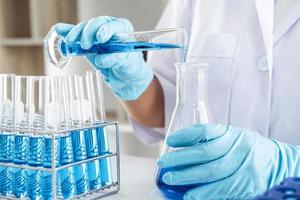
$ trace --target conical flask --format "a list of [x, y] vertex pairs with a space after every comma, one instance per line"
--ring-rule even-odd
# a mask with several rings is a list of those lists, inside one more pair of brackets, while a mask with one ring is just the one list
[[[209, 115], [207, 109], [206, 103], [207, 93], [207, 64], [203, 63], [176, 63], [177, 77], [177, 91], [176, 104], [171, 120], [167, 133], [166, 138], [175, 131], [180, 129], [185, 128], [197, 123], [208, 123], [209, 119]], [[165, 168], [163, 169], [158, 169], [156, 176], [156, 183], [158, 187], [165, 196], [172, 199], [182, 199], [185, 192], [196, 185], [173, 186], [165, 184], [162, 180], [162, 176], [167, 172], [173, 170], [169, 168]], [[164, 154], [175, 150], [172, 148], [167, 146], [165, 141], [162, 151], [162, 154]]]

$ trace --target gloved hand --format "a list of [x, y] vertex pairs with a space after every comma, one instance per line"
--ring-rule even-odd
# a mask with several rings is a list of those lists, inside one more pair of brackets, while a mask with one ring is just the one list
[[262, 137], [259, 133], [250, 131], [246, 129], [209, 124], [197, 125], [180, 130], [171, 135], [167, 139], [167, 145], [178, 149], [178, 150], [162, 155], [158, 161], [159, 168], [167, 168], [180, 167], [175, 170], [165, 173], [163, 177], [163, 182], [169, 185], [180, 185], [199, 184], [199, 186], [188, 190], [184, 196], [185, 200], [206, 199], [212, 199], [216, 200], [223, 199], [250, 199], [258, 194], [262, 193], [285, 178], [291, 176], [300, 176], [300, 147], [290, 145], [286, 144]]
[[[141, 52], [132, 52], [130, 53], [121, 53], [93, 55], [87, 55], [86, 57], [93, 67], [101, 71], [105, 81], [108, 85], [119, 98], [123, 100], [135, 100], [143, 94], [150, 84], [153, 78], [153, 72], [147, 65], [144, 60]], [[112, 39], [115, 33], [133, 32], [133, 27], [129, 21], [125, 19], [120, 19], [107, 16], [100, 16], [92, 19], [88, 21], [84, 21], [76, 25], [66, 24], [60, 23], [55, 25], [56, 32], [64, 37], [65, 37], [65, 43], [71, 44], [80, 41], [82, 49], [88, 49], [95, 43], [104, 43]]]

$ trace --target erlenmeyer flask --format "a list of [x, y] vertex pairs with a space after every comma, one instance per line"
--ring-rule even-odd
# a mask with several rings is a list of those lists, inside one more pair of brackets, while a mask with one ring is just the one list
[[[179, 63], [175, 64], [177, 72], [177, 91], [176, 104], [166, 136], [167, 137], [175, 131], [192, 125], [196, 123], [208, 123], [209, 119], [209, 115], [207, 109], [206, 103], [207, 83], [206, 85], [207, 64], [203, 63]], [[165, 168], [163, 169], [158, 169], [156, 176], [156, 183], [158, 187], [163, 193], [167, 197], [173, 199], [182, 199], [185, 192], [196, 185], [173, 186], [165, 184], [162, 180], [162, 176], [168, 171], [173, 170], [169, 168]], [[166, 145], [165, 142], [162, 152], [162, 154], [175, 150]]]

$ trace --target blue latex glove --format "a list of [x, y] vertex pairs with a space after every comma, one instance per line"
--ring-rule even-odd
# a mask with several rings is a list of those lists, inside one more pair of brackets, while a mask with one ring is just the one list
[[[119, 98], [123, 100], [135, 100], [143, 94], [150, 84], [153, 78], [153, 71], [148, 67], [143, 58], [143, 54], [140, 52], [132, 52], [130, 53], [98, 54], [88, 55], [86, 57], [93, 67], [101, 71], [105, 81], [108, 85]], [[65, 43], [72, 44], [76, 42], [80, 42], [83, 49], [88, 49], [95, 43], [105, 43], [112, 39], [115, 33], [133, 32], [133, 26], [128, 20], [105, 16], [101, 16], [92, 19], [88, 21], [84, 21], [76, 25], [66, 24], [60, 23], [55, 25], [56, 31], [65, 38]]]
[[179, 169], [168, 172], [163, 176], [163, 181], [169, 185], [179, 185], [200, 184], [192, 189], [188, 190], [184, 196], [185, 200], [206, 199], [250, 199], [258, 194], [262, 193], [285, 178], [291, 176], [300, 176], [300, 147], [293, 146], [262, 137], [259, 133], [250, 131], [242, 128], [228, 127], [220, 125], [206, 124], [204, 125], [195, 125], [189, 128], [183, 129], [176, 132], [168, 137], [166, 142], [170, 146], [178, 149], [178, 150], [162, 155], [158, 161], [159, 168], [181, 167]]

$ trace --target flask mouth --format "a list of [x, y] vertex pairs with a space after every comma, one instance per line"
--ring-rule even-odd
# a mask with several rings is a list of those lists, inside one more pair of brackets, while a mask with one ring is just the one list
[[49, 60], [51, 63], [60, 68], [63, 68], [68, 61], [69, 59], [69, 57], [64, 55], [61, 50], [61, 44], [63, 40], [63, 38], [58, 34], [57, 33], [54, 27], [52, 27], [48, 33], [44, 40], [44, 47], [46, 55], [46, 56]]

